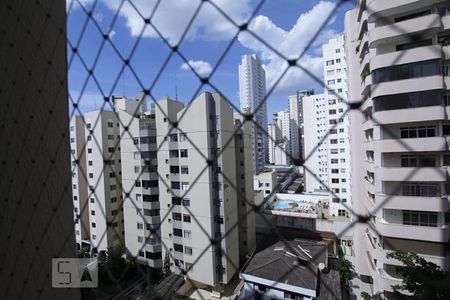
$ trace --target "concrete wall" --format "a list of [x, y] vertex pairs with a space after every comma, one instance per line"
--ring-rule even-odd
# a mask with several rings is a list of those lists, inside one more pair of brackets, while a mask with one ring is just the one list
[[2, 101], [0, 112], [0, 135], [2, 139], [0, 150], [0, 228], [2, 232], [0, 236], [0, 255], [1, 259], [0, 276], [0, 299], [79, 299], [79, 291], [74, 289], [54, 289], [51, 285], [51, 259], [55, 257], [75, 257], [75, 244], [71, 182], [66, 62], [66, 41], [65, 37], [66, 21], [65, 1], [22, 1], [6, 0], [1, 2], [0, 17], [0, 31], [2, 35], [0, 46], [0, 97]]

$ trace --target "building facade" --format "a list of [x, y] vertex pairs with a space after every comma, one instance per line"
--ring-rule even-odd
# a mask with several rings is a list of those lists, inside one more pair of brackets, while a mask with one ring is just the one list
[[327, 132], [330, 132], [327, 136], [328, 186], [332, 195], [330, 201], [330, 214], [337, 216], [349, 216], [351, 207], [350, 190], [351, 171], [350, 162], [351, 157], [350, 146], [350, 121], [348, 113], [347, 115], [348, 105], [347, 69], [344, 45], [344, 35], [331, 39], [327, 43], [323, 45], [323, 56], [324, 82], [328, 89], [324, 91], [327, 107], [326, 112], [328, 124]]
[[71, 117], [70, 124], [70, 134], [72, 166], [72, 183], [74, 207], [75, 233], [75, 238], [78, 250], [90, 249], [91, 241], [90, 235], [88, 194], [86, 160], [85, 135], [85, 126], [82, 117], [75, 115]]
[[266, 83], [265, 72], [259, 60], [254, 53], [253, 55], [246, 55], [242, 56], [242, 60], [239, 66], [240, 110], [243, 112], [249, 109], [254, 115], [253, 119], [259, 126], [253, 126], [253, 150], [255, 175], [264, 171], [264, 164], [269, 159], [268, 148], [268, 139], [263, 130], [267, 130], [267, 106], [265, 98], [266, 96]]
[[109, 247], [115, 247], [123, 244], [123, 226], [124, 222], [122, 210], [121, 166], [119, 124], [117, 116], [113, 111], [98, 111], [86, 112], [83, 116], [74, 116], [70, 121], [72, 161], [72, 186], [74, 198], [74, 211], [76, 218], [75, 230], [76, 238], [79, 249], [90, 248], [91, 255], [95, 256], [99, 252], [105, 250]]
[[299, 91], [294, 95], [288, 97], [288, 104], [290, 123], [290, 138], [289, 136], [290, 144], [290, 153], [293, 158], [301, 159], [302, 157], [302, 122], [302, 97], [307, 96], [314, 94], [314, 90], [302, 90], [304, 91]]
[[402, 282], [394, 273], [398, 262], [386, 258], [386, 254], [394, 250], [412, 251], [445, 269], [449, 268], [448, 242], [450, 237], [449, 232], [448, 169], [449, 161], [447, 141], [450, 126], [448, 119], [448, 97], [450, 84], [449, 69], [450, 8], [447, 1], [374, 1], [359, 1], [359, 7], [346, 13], [345, 21], [345, 37], [349, 84], [349, 101], [356, 103], [363, 100], [361, 110], [352, 110], [351, 117], [352, 178], [353, 207], [356, 213], [370, 216], [370, 226], [360, 224], [355, 227], [355, 270], [361, 277], [373, 282], [373, 292], [391, 293], [393, 285]]
[[124, 97], [114, 99], [115, 109], [119, 116], [120, 121], [120, 132], [121, 138], [120, 142], [122, 165], [123, 206], [125, 241], [128, 256], [137, 258], [137, 262], [152, 268], [162, 268], [162, 252], [160, 224], [161, 220], [157, 168], [156, 124], [154, 111], [147, 112], [145, 97], [139, 96], [134, 99], [128, 99]]
[[[249, 233], [253, 234], [248, 226], [235, 226], [238, 221], [240, 209], [248, 210], [249, 206], [242, 206], [243, 194], [238, 196], [236, 189], [239, 178], [246, 178], [244, 186], [240, 183], [241, 192], [247, 197], [246, 186], [252, 183], [252, 172], [247, 170], [252, 164], [245, 164], [243, 158], [237, 159], [234, 140], [235, 123], [232, 110], [223, 97], [219, 94], [202, 93], [186, 109], [183, 103], [168, 99], [159, 101], [155, 114], [158, 150], [158, 165], [161, 215], [169, 215], [161, 221], [161, 238], [165, 246], [162, 250], [164, 258], [168, 250], [173, 272], [185, 270], [187, 280], [211, 286], [220, 293], [221, 286], [228, 283], [238, 270], [239, 264], [240, 244], [239, 237], [246, 234], [249, 247], [251, 242], [248, 237]], [[249, 149], [249, 140], [247, 146], [243, 145], [242, 150]], [[177, 122], [177, 128], [172, 127], [173, 122]], [[239, 161], [239, 168], [233, 162]], [[211, 239], [215, 241], [210, 248]], [[248, 132], [244, 135], [249, 138]]]
[[305, 96], [302, 98], [303, 132], [303, 148], [305, 161], [304, 164], [306, 168], [304, 172], [304, 183], [306, 192], [325, 191], [328, 181], [328, 148], [326, 136], [328, 124], [326, 98], [324, 94], [318, 94], [316, 95]]

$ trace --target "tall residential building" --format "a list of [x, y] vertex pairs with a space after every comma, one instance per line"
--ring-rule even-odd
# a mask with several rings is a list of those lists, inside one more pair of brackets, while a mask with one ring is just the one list
[[305, 171], [305, 190], [309, 192], [328, 190], [330, 194], [330, 206], [329, 210], [331, 216], [339, 216], [350, 217], [350, 211], [346, 208], [351, 206], [350, 201], [350, 159], [349, 118], [346, 113], [347, 107], [347, 68], [345, 60], [344, 37], [339, 36], [328, 41], [323, 47], [323, 64], [324, 82], [327, 88], [322, 95], [302, 96], [303, 134], [305, 165], [311, 172]]
[[254, 53], [253, 55], [246, 55], [242, 56], [242, 61], [239, 67], [240, 106], [241, 111], [243, 112], [247, 109], [249, 109], [251, 113], [254, 113], [254, 120], [259, 126], [253, 126], [253, 156], [255, 174], [257, 174], [264, 171], [264, 165], [267, 160], [268, 162], [268, 142], [267, 135], [263, 133], [267, 128], [267, 104], [265, 100], [266, 92], [266, 83], [265, 72], [259, 60]]
[[328, 128], [326, 97], [324, 94], [318, 94], [316, 95], [305, 96], [302, 98], [303, 122], [303, 153], [305, 160], [304, 165], [308, 169], [304, 171], [304, 178], [305, 192], [325, 191], [328, 181], [328, 154], [327, 139], [324, 139]]
[[91, 242], [90, 242], [89, 207], [88, 203], [89, 199], [88, 196], [86, 155], [85, 140], [85, 126], [82, 117], [74, 115], [70, 121], [70, 134], [72, 166], [72, 181], [74, 208], [75, 232], [75, 238], [78, 250], [86, 249], [86, 248], [90, 249]]
[[94, 254], [100, 251], [123, 244], [123, 221], [122, 202], [120, 149], [119, 140], [119, 123], [116, 114], [111, 111], [101, 111], [96, 111], [84, 113], [84, 119], [86, 123], [85, 140], [86, 153], [88, 190], [89, 204], [87, 208], [89, 212], [89, 222], [91, 238], [92, 253]]
[[122, 97], [113, 99], [115, 108], [119, 116], [120, 122], [120, 132], [121, 138], [120, 143], [122, 164], [123, 208], [124, 220], [125, 244], [128, 250], [127, 254], [137, 258], [138, 263], [154, 268], [160, 268], [162, 264], [162, 252], [160, 224], [161, 223], [157, 167], [156, 125], [154, 111], [147, 112], [145, 97], [141, 95], [133, 99]]
[[328, 151], [327, 155], [328, 177], [328, 186], [332, 194], [330, 201], [330, 214], [337, 216], [349, 216], [350, 212], [347, 208], [351, 207], [350, 190], [351, 171], [350, 162], [350, 136], [349, 132], [350, 122], [348, 114], [346, 114], [348, 107], [347, 102], [348, 96], [347, 73], [347, 69], [344, 45], [344, 36], [342, 35], [329, 40], [323, 47], [324, 82], [329, 89], [324, 92], [327, 106], [326, 112], [328, 125], [327, 132], [329, 132], [327, 137]]
[[289, 115], [289, 109], [284, 110], [273, 114], [273, 123], [268, 125], [269, 145], [269, 163], [277, 165], [289, 165], [291, 162], [289, 155], [291, 150], [290, 145], [290, 135], [291, 121]]
[[[245, 149], [249, 149], [250, 141], [245, 144], [233, 143], [235, 127], [235, 123], [232, 110], [223, 97], [219, 94], [204, 93], [199, 96], [186, 109], [183, 103], [168, 99], [160, 100], [155, 113], [157, 140], [157, 144], [161, 145], [158, 154], [158, 165], [161, 215], [169, 214], [167, 218], [161, 220], [161, 238], [167, 248], [162, 249], [164, 258], [166, 250], [170, 251], [172, 270], [179, 273], [180, 269], [186, 269], [188, 279], [193, 282], [212, 286], [216, 291], [220, 291], [223, 284], [227, 284], [238, 270], [239, 265], [240, 243], [239, 238], [245, 235], [253, 237], [253, 233], [249, 226], [236, 226], [241, 209], [249, 210], [251, 208], [242, 205], [242, 196], [236, 191], [237, 181], [245, 178], [246, 183], [239, 183], [241, 190], [248, 197], [252, 196], [246, 191], [247, 185], [252, 188], [252, 172], [246, 170], [252, 165], [245, 162]], [[246, 139], [250, 137], [247, 126], [244, 130]], [[244, 156], [240, 158], [236, 156], [242, 149]], [[177, 128], [171, 127], [176, 121]], [[212, 238], [215, 242], [210, 248]], [[234, 148], [239, 145], [239, 151]]]
[[292, 157], [300, 159], [302, 158], [302, 97], [307, 96], [314, 94], [314, 90], [305, 90], [303, 91], [299, 91], [294, 95], [288, 97], [288, 103], [290, 123], [291, 124], [290, 129], [290, 153]]
[[450, 161], [447, 142], [450, 131], [448, 100], [450, 83], [450, 53], [448, 43], [450, 39], [450, 6], [448, 1], [374, 1], [359, 1], [359, 7], [346, 13], [345, 19], [346, 49], [349, 84], [349, 101], [356, 103], [363, 100], [361, 111], [353, 110], [351, 116], [352, 179], [353, 208], [358, 214], [370, 214], [370, 227], [362, 224], [355, 227], [355, 270], [362, 278], [373, 282], [373, 292], [391, 293], [393, 284], [399, 284], [400, 280], [395, 273], [396, 263], [385, 256], [393, 250], [413, 251], [441, 267], [448, 269], [449, 265], [449, 186], [447, 167]]

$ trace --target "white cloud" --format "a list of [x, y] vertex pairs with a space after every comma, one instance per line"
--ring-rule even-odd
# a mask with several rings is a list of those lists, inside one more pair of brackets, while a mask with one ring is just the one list
[[[328, 1], [321, 1], [309, 11], [300, 15], [295, 24], [289, 31], [284, 30], [272, 22], [268, 17], [260, 15], [255, 18], [251, 23], [249, 27], [251, 30], [284, 56], [291, 59], [297, 58], [304, 50], [313, 38], [315, 33], [334, 8], [335, 4]], [[277, 80], [287, 66], [287, 63], [271, 50], [247, 33], [243, 33], [239, 35], [239, 40], [243, 46], [257, 53], [265, 63], [266, 75], [269, 88], [274, 85]], [[322, 77], [322, 58], [319, 56], [312, 56], [322, 52], [316, 49], [333, 36], [336, 36], [336, 31], [329, 29], [323, 29], [312, 45], [312, 53], [305, 54], [299, 62], [303, 67], [320, 78]], [[279, 83], [276, 88], [275, 94], [280, 95], [286, 95], [294, 92], [302, 87], [307, 87], [313, 85], [317, 85], [307, 74], [298, 68], [292, 68]]]
[[[152, 19], [152, 23], [157, 29], [163, 37], [167, 38], [171, 44], [177, 44], [184, 31], [195, 12], [197, 7], [202, 2], [199, 0], [165, 0], [161, 1]], [[202, 7], [191, 27], [187, 35], [187, 39], [223, 40], [231, 38], [238, 30], [214, 8], [210, 3], [206, 2]], [[137, 13], [136, 8], [145, 19], [150, 16], [157, 2], [156, 0], [132, 0], [133, 6], [126, 0], [119, 13], [124, 18], [132, 36], [138, 36], [141, 32], [145, 24], [141, 16]], [[247, 20], [251, 10], [250, 4], [251, 0], [211, 0], [218, 6], [236, 22], [239, 24]], [[108, 7], [115, 12], [119, 7], [121, 0], [100, 0]], [[148, 25], [143, 34], [144, 37], [159, 37], [158, 33]]]
[[112, 38], [116, 35], [116, 31], [115, 30], [111, 30], [109, 33], [109, 38], [112, 39], [114, 39]]
[[211, 65], [207, 62], [200, 60], [196, 61], [192, 60], [187, 61], [189, 62], [189, 65], [187, 63], [183, 63], [180, 68], [182, 70], [191, 70], [191, 68], [189, 66], [190, 65], [199, 75], [204, 76], [209, 75], [212, 70], [212, 69]]

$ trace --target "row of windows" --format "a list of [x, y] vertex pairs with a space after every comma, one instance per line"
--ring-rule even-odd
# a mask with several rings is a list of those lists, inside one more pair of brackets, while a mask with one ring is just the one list
[[183, 237], [187, 239], [191, 239], [192, 238], [192, 234], [191, 230], [184, 230], [176, 228], [173, 228], [173, 234], [174, 236]]
[[404, 210], [403, 211], [403, 216], [402, 220], [404, 225], [424, 226], [429, 227], [437, 227], [437, 212], [416, 211]]
[[187, 223], [191, 223], [191, 216], [187, 214], [182, 215], [181, 213], [176, 213], [174, 212], [173, 211], [172, 216], [175, 221], [182, 221]]
[[374, 98], [374, 108], [376, 112], [381, 111], [412, 108], [431, 106], [442, 105], [448, 98], [446, 94], [442, 95], [441, 91], [437, 90], [431, 90], [429, 91], [425, 91], [406, 93], [391, 95], [383, 96]]
[[374, 84], [390, 81], [422, 77], [437, 75], [442, 74], [441, 69], [440, 60], [429, 60], [427, 61], [423, 61], [405, 64], [400, 65], [396, 65], [383, 68], [377, 69], [372, 72]]
[[[176, 252], [180, 252], [183, 253], [183, 245], [177, 244], [174, 243], [174, 249]], [[191, 247], [185, 246], [184, 247], [184, 253], [188, 255], [192, 255], [192, 251], [193, 252]]]

